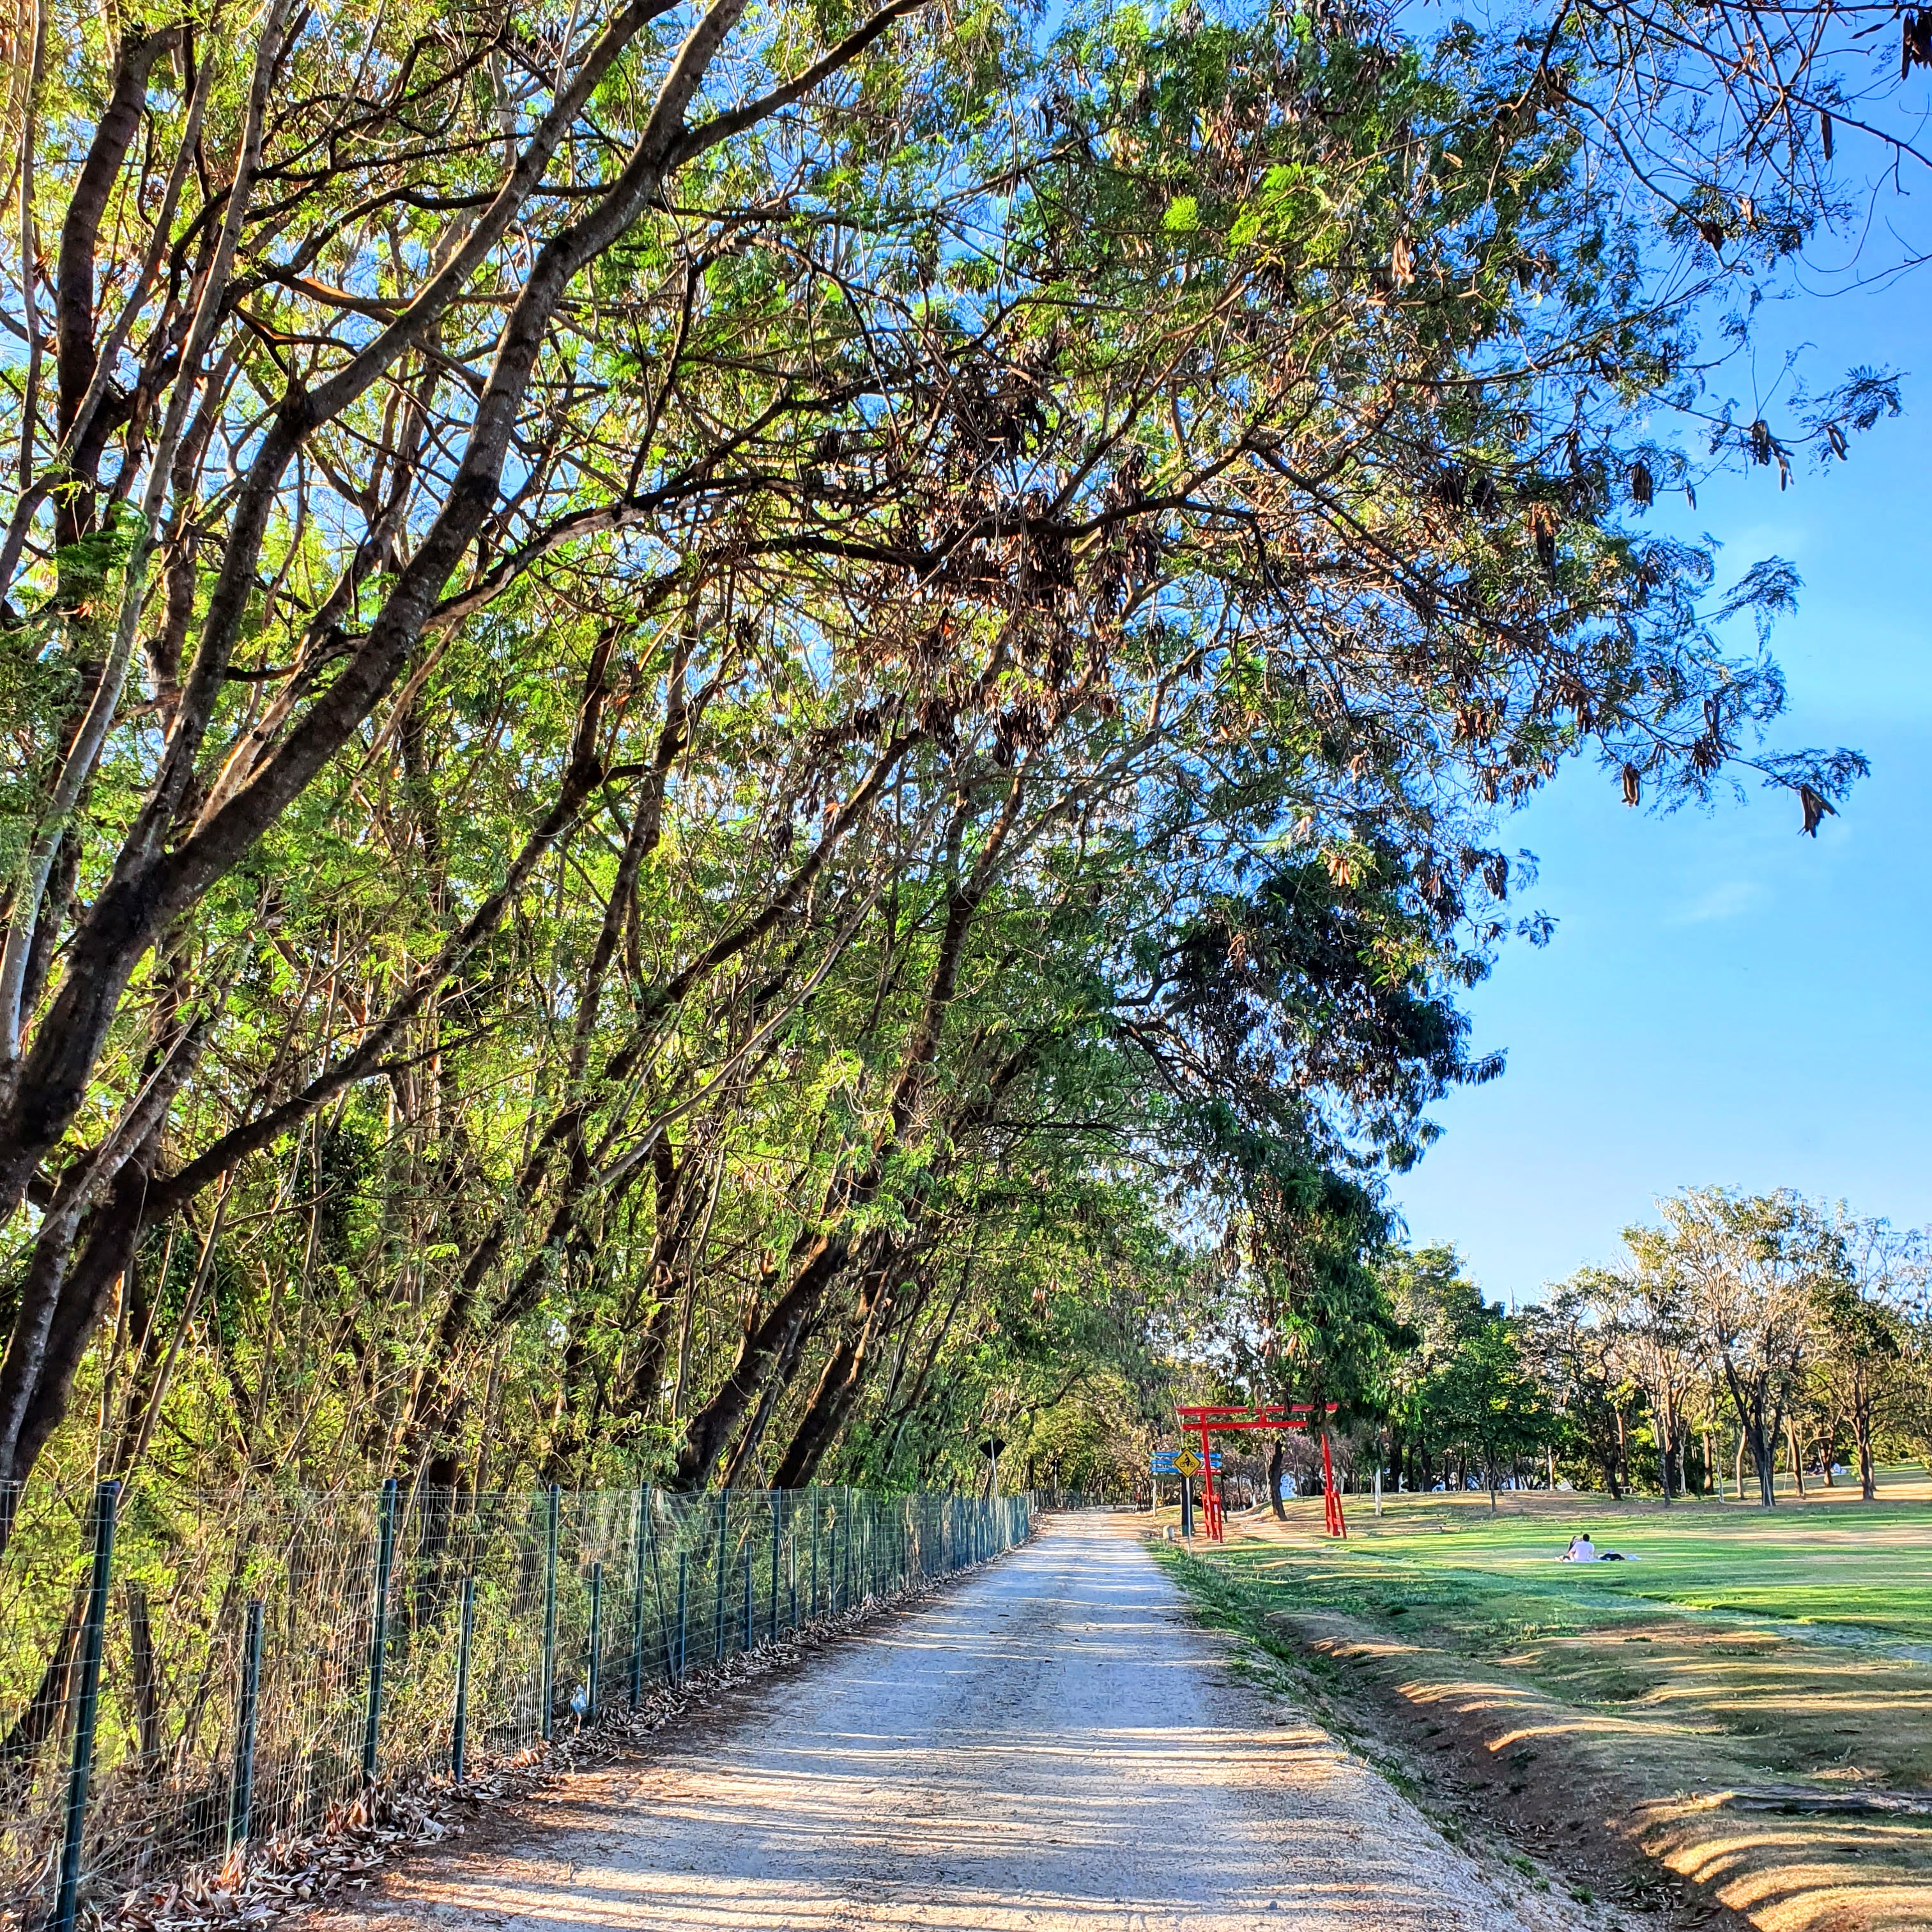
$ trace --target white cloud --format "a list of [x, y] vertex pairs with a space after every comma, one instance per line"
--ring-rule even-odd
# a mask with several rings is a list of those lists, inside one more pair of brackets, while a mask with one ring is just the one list
[[1672, 915], [1669, 923], [1678, 926], [1700, 924], [1728, 920], [1755, 909], [1767, 898], [1763, 886], [1754, 880], [1732, 880], [1720, 884]]

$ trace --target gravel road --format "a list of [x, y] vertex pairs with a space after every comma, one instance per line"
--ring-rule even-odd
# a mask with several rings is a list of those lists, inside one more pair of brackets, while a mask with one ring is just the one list
[[1518, 1889], [1449, 1845], [1385, 1781], [1286, 1706], [1228, 1678], [1216, 1640], [1190, 1625], [1178, 1594], [1136, 1538], [1102, 1517], [1058, 1519], [1035, 1542], [908, 1613], [886, 1618], [787, 1677], [766, 1679], [722, 1716], [700, 1716], [664, 1736], [649, 1760], [574, 1778], [503, 1822], [491, 1844], [422, 1861], [390, 1876], [367, 1917], [430, 1928], [610, 1928], [610, 1932], [859, 1932], [859, 1928], [966, 1932], [1222, 1932], [1294, 1924], [1312, 1932], [1576, 1932], [1551, 1894]]

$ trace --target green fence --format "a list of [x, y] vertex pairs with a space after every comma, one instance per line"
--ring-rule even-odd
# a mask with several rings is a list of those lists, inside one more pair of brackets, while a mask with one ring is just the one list
[[10, 1523], [0, 1579], [0, 1924], [56, 1931], [191, 1864], [321, 1828], [387, 1780], [465, 1774], [646, 1697], [695, 1671], [908, 1585], [984, 1561], [1031, 1534], [1030, 1498], [879, 1495], [842, 1488], [674, 1494], [648, 1489], [487, 1496], [388, 1486], [377, 1493], [169, 1496], [143, 1486], [71, 1492], [42, 1485], [0, 1501]]

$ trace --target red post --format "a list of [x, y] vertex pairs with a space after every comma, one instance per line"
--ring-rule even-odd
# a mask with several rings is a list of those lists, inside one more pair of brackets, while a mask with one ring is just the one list
[[1201, 1425], [1203, 1487], [1208, 1536], [1211, 1540], [1222, 1540], [1220, 1500], [1214, 1486], [1209, 1425], [1204, 1419]]
[[1324, 1484], [1324, 1519], [1327, 1533], [1335, 1538], [1346, 1538], [1347, 1533], [1339, 1491], [1336, 1485], [1330, 1450], [1329, 1432], [1324, 1423], [1321, 1432]]

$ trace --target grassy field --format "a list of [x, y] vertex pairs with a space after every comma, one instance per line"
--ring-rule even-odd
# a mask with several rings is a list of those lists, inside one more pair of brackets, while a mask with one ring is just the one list
[[[1226, 1545], [1171, 1561], [1211, 1616], [1277, 1652], [1338, 1674], [1352, 1704], [1384, 1716], [1390, 1739], [1498, 1827], [1576, 1862], [1593, 1828], [1692, 1884], [1686, 1911], [1721, 1905], [1774, 1932], [1864, 1932], [1864, 1928], [1932, 1927], [1932, 1486], [1898, 1472], [1872, 1505], [1830, 1492], [1767, 1512], [1737, 1504], [1622, 1504], [1566, 1495], [1505, 1495], [1492, 1514], [1486, 1496], [1391, 1497], [1378, 1520], [1366, 1499], [1350, 1498], [1350, 1539], [1337, 1545], [1322, 1536], [1319, 1502], [1298, 1502], [1285, 1526], [1263, 1511], [1233, 1520]], [[1630, 1561], [1579, 1567], [1556, 1562], [1576, 1528]]]
[[[1402, 1584], [1459, 1574], [1471, 1590], [1521, 1602], [1532, 1597], [1541, 1612], [1562, 1616], [1571, 1606], [1642, 1613], [1653, 1606], [1827, 1627], [1932, 1645], [1932, 1509], [1925, 1501], [1789, 1500], [1773, 1513], [1734, 1504], [1612, 1504], [1595, 1499], [1534, 1495], [1504, 1497], [1493, 1516], [1485, 1497], [1390, 1498], [1379, 1520], [1365, 1501], [1355, 1501], [1338, 1577], [1382, 1577]], [[1572, 1529], [1588, 1529], [1600, 1550], [1618, 1550], [1632, 1559], [1622, 1564], [1573, 1565], [1557, 1562]]]

